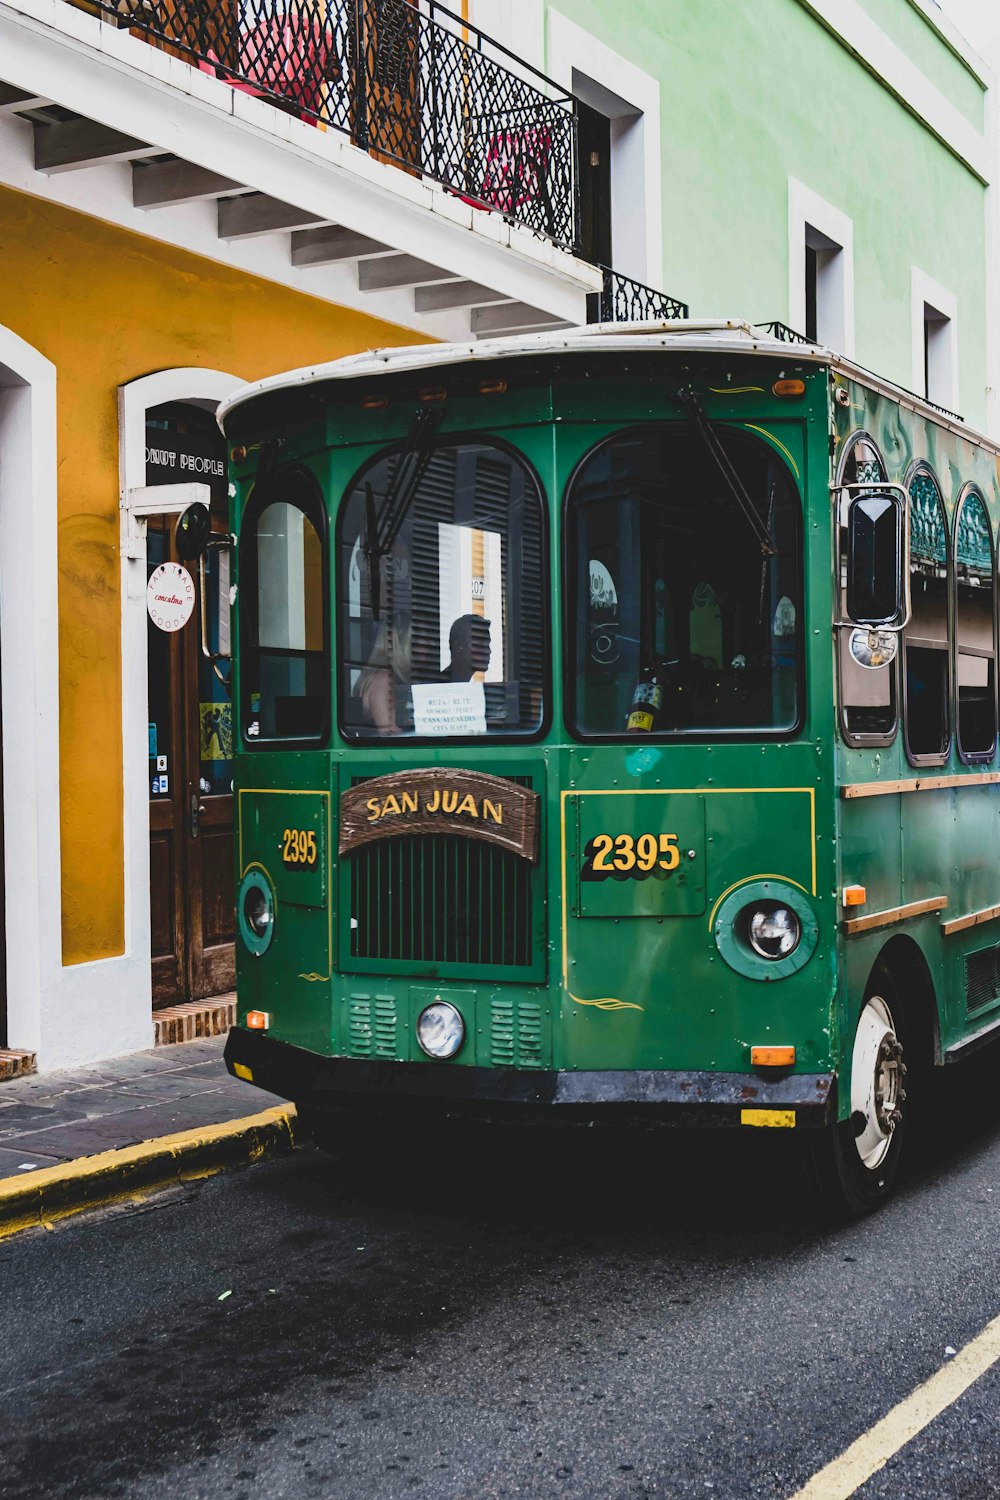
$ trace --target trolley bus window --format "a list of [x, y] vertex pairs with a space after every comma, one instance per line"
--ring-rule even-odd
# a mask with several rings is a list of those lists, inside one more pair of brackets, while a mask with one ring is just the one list
[[[894, 663], [874, 669], [861, 666], [852, 656], [849, 647], [853, 626], [838, 629], [838, 648], [841, 727], [845, 740], [852, 745], [887, 745], [895, 738], [897, 718], [896, 695], [896, 667]], [[887, 482], [887, 473], [878, 451], [867, 435], [861, 434], [850, 443], [841, 471], [842, 486], [877, 485]], [[842, 619], [847, 617], [848, 552], [848, 515], [852, 497], [859, 491], [846, 488], [841, 491], [839, 535], [839, 612]]]
[[956, 525], [956, 669], [958, 704], [958, 740], [960, 753], [965, 761], [991, 758], [996, 744], [997, 716], [995, 668], [994, 612], [995, 579], [991, 528], [985, 502], [972, 490], [960, 502]]
[[802, 634], [801, 512], [798, 496], [787, 470], [766, 445], [726, 430], [719, 434], [769, 537], [773, 553], [763, 557], [758, 536], [706, 454], [701, 440], [685, 431], [652, 427], [624, 432], [599, 446], [579, 467], [566, 497], [570, 586], [568, 634], [572, 649], [573, 728], [585, 737], [623, 734], [634, 702], [644, 698], [655, 706], [641, 725], [655, 734], [790, 733], [800, 721]]
[[950, 709], [948, 601], [949, 555], [947, 521], [940, 491], [931, 472], [921, 468], [910, 481], [910, 573], [911, 617], [905, 634], [904, 659], [905, 698], [904, 721], [906, 749], [913, 764], [942, 763], [947, 757], [951, 741]]
[[[341, 727], [349, 738], [374, 739], [403, 735], [441, 739], [486, 734], [534, 734], [542, 727], [546, 620], [541, 492], [526, 464], [509, 451], [487, 443], [440, 443], [435, 446], [405, 507], [393, 508], [396, 453], [380, 456], [357, 476], [342, 505], [339, 534], [339, 661]], [[388, 513], [390, 544], [383, 550]]]
[[242, 668], [242, 717], [244, 738], [250, 743], [277, 740], [325, 740], [329, 719], [329, 656], [326, 576], [325, 517], [321, 494], [314, 478], [306, 470], [289, 470], [270, 478], [251, 498], [244, 516], [241, 537]]

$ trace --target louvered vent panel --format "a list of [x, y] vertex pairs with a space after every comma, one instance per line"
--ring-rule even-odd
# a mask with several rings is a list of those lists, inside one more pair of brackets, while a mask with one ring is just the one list
[[515, 1061], [514, 1016], [514, 1006], [512, 1000], [496, 999], [492, 1003], [490, 1037], [491, 1062], [493, 1066], [513, 1066]]
[[966, 1010], [970, 1015], [984, 1008], [1000, 997], [1000, 946], [967, 955], [965, 962]]
[[348, 1051], [350, 1056], [368, 1057], [372, 1055], [373, 1049], [372, 1006], [370, 994], [350, 994], [348, 1005]]
[[493, 1066], [513, 1066], [528, 1068], [543, 1066], [543, 1031], [541, 1007], [537, 1002], [499, 997], [491, 1001], [490, 1032], [490, 1059]]
[[374, 1044], [375, 1055], [381, 1058], [396, 1058], [398, 1049], [398, 1021], [396, 1003], [392, 996], [375, 995]]
[[541, 1007], [537, 1002], [522, 1000], [517, 1005], [517, 1042], [516, 1063], [521, 1068], [541, 1067], [543, 1062], [542, 1051], [542, 1020]]

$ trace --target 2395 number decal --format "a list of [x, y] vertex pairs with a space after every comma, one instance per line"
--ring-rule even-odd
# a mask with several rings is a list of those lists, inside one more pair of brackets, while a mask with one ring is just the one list
[[293, 868], [314, 868], [317, 861], [317, 847], [315, 830], [284, 828], [283, 833], [282, 858], [285, 866]]
[[678, 868], [681, 856], [678, 846], [678, 835], [673, 833], [643, 833], [635, 837], [630, 834], [613, 835], [602, 833], [595, 836], [587, 846], [587, 859], [582, 873], [583, 878], [596, 880], [622, 875], [640, 878], [661, 872], [670, 873]]

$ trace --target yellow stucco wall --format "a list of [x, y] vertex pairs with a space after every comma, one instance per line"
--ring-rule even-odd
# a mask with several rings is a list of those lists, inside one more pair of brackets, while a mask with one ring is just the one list
[[0, 189], [0, 283], [6, 290], [0, 320], [54, 363], [58, 373], [60, 738], [63, 935], [63, 962], [71, 964], [123, 952], [124, 890], [117, 396], [118, 385], [165, 367], [203, 365], [251, 379], [381, 344], [419, 342], [418, 334], [339, 308], [23, 195]]

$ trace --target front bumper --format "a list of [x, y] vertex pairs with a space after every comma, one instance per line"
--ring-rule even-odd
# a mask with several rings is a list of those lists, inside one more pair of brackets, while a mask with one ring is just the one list
[[[822, 1126], [836, 1119], [834, 1074], [787, 1074], [773, 1077], [756, 1074], [654, 1070], [616, 1071], [514, 1070], [455, 1065], [327, 1057], [241, 1028], [232, 1029], [227, 1040], [225, 1060], [230, 1073], [306, 1108], [321, 1110], [373, 1102], [383, 1111], [389, 1105], [403, 1110], [513, 1118], [543, 1114], [570, 1123], [589, 1123], [599, 1116], [618, 1123], [630, 1117], [661, 1124], [711, 1126], [769, 1123]], [[745, 1112], [772, 1112], [784, 1119], [747, 1118]]]

